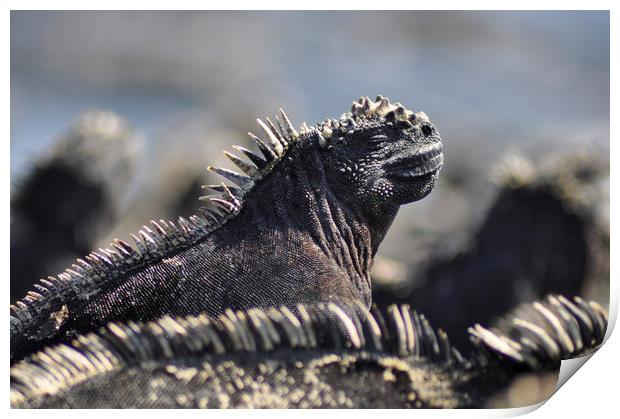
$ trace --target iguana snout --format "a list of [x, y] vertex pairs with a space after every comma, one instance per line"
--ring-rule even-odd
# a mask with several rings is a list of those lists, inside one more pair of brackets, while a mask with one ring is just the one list
[[406, 180], [411, 180], [426, 175], [434, 173], [439, 171], [443, 165], [443, 147], [441, 141], [437, 141], [433, 143], [408, 153], [401, 153], [396, 155], [386, 163], [386, 170], [389, 177]]
[[383, 212], [387, 209], [422, 199], [433, 189], [439, 171], [443, 164], [443, 148], [439, 132], [424, 112], [413, 112], [399, 103], [391, 103], [386, 97], [378, 96], [374, 102], [365, 96], [352, 104], [352, 112], [344, 115], [338, 123], [331, 119], [317, 126], [319, 143], [327, 154], [332, 156], [336, 160], [331, 166], [335, 169], [334, 177], [338, 176], [338, 182], [343, 190], [349, 194], [352, 190], [359, 199]]

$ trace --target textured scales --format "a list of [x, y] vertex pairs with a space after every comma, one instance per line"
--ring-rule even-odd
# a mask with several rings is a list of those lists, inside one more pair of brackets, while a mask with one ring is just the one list
[[363, 307], [348, 309], [333, 304], [274, 309], [252, 309], [246, 312], [228, 310], [216, 321], [205, 316], [180, 318], [166, 317], [147, 323], [110, 324], [95, 333], [80, 336], [71, 343], [48, 348], [11, 368], [11, 407], [107, 407], [358, 407], [483, 407], [488, 400], [521, 372], [558, 369], [560, 360], [590, 352], [603, 342], [608, 314], [595, 303], [552, 295], [541, 301], [525, 305], [503, 319], [497, 329], [490, 330], [478, 325], [470, 331], [476, 348], [466, 359], [451, 346], [445, 333], [433, 330], [428, 321], [405, 305], [389, 307], [386, 312], [369, 312]]
[[278, 130], [271, 120], [259, 121], [263, 139], [251, 134], [262, 155], [237, 147], [251, 162], [245, 162], [236, 156], [231, 159], [245, 174], [221, 168], [209, 168], [238, 186], [215, 185], [216, 195], [205, 199], [213, 205], [201, 211], [202, 215], [171, 221], [153, 221], [132, 237], [136, 243], [136, 249], [120, 239], [109, 248], [93, 252], [59, 275], [42, 280], [32, 292], [12, 306], [11, 329], [12, 360], [22, 358], [46, 345], [66, 341], [77, 334], [92, 331], [109, 321], [150, 320], [166, 315], [195, 315], [203, 312], [213, 316], [221, 315], [225, 308], [239, 309], [324, 302], [370, 305], [370, 269], [374, 256], [400, 205], [423, 198], [431, 191], [443, 161], [441, 137], [423, 112], [414, 113], [379, 96], [375, 102], [363, 97], [339, 119], [326, 120], [311, 128], [304, 123], [297, 131], [284, 112], [276, 120]]

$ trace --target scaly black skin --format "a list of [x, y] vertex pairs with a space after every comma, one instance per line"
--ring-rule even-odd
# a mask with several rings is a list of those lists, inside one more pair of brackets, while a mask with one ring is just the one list
[[[361, 303], [368, 308], [371, 300], [369, 271], [378, 248], [401, 205], [421, 199], [432, 190], [443, 161], [440, 136], [424, 113], [413, 113], [380, 97], [375, 104], [363, 97], [341, 121], [328, 121], [311, 130], [304, 126], [300, 135], [289, 125], [279, 133], [266, 127], [270, 145], [263, 152], [266, 161], [251, 158], [260, 168], [252, 178], [226, 175], [243, 187], [246, 191], [225, 190], [219, 202], [229, 213], [216, 217], [215, 226], [203, 228], [202, 220], [178, 221], [183, 233], [158, 235], [150, 230], [143, 231], [142, 251], [138, 254], [124, 245], [116, 248], [117, 255], [107, 254], [108, 263], [99, 255], [92, 255], [83, 272], [71, 272], [56, 283], [46, 283], [47, 289], [16, 308], [11, 330], [12, 359], [19, 359], [46, 345], [65, 341], [76, 334], [92, 331], [110, 321], [151, 320], [166, 315], [220, 314], [227, 308], [238, 310], [254, 307], [293, 306], [297, 304], [337, 302], [345, 305]], [[243, 196], [241, 203], [232, 194]]]
[[469, 330], [476, 349], [465, 359], [449, 344], [446, 333], [434, 331], [427, 320], [406, 306], [391, 306], [384, 312], [369, 313], [362, 306], [355, 315], [332, 304], [300, 307], [291, 311], [284, 309], [252, 309], [246, 312], [228, 312], [217, 321], [206, 318], [165, 318], [146, 324], [134, 323], [109, 325], [95, 334], [81, 336], [70, 344], [49, 348], [11, 367], [11, 406], [15, 408], [156, 408], [205, 407], [279, 408], [338, 407], [373, 408], [444, 408], [485, 407], [490, 399], [522, 373], [557, 371], [561, 360], [589, 353], [602, 343], [607, 323], [607, 312], [595, 303], [587, 303], [576, 297], [572, 302], [560, 296], [549, 296], [544, 300], [523, 306], [505, 317], [496, 328], [490, 330], [477, 325]]
[[125, 120], [110, 112], [100, 111], [91, 111], [81, 115], [72, 125], [53, 145], [49, 153], [34, 164], [18, 183], [11, 200], [11, 297], [12, 301], [28, 292], [38, 278], [61, 270], [74, 260], [91, 250], [104, 229], [109, 229], [119, 214], [119, 198], [127, 188], [136, 164], [138, 139]]

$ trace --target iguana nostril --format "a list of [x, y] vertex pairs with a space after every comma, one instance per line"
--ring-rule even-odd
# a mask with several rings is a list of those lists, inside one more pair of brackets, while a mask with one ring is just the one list
[[431, 126], [427, 125], [423, 125], [421, 128], [422, 132], [425, 136], [429, 136], [432, 134], [432, 130]]

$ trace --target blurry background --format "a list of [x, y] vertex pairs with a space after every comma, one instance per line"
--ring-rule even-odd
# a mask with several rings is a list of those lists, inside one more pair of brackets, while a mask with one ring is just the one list
[[[381, 248], [374, 276], [383, 287], [376, 295], [376, 302], [403, 301], [422, 307], [431, 320], [458, 338], [473, 321], [482, 321], [540, 293], [552, 290], [581, 293], [607, 304], [609, 201], [609, 12], [213, 12], [11, 12], [11, 159], [12, 197], [27, 189], [33, 168], [47, 165], [52, 154], [65, 161], [75, 146], [52, 147], [64, 141], [125, 144], [116, 157], [107, 147], [90, 149], [83, 161], [105, 161], [87, 178], [107, 192], [94, 195], [113, 197], [102, 226], [93, 227], [92, 212], [84, 211], [84, 228], [80, 227], [81, 241], [70, 250], [79, 256], [118, 237], [125, 240], [149, 220], [196, 213], [201, 184], [210, 183], [205, 168], [208, 164], [228, 165], [220, 151], [245, 142], [247, 130], [255, 130], [254, 118], [272, 115], [282, 105], [296, 125], [341, 115], [357, 97], [383, 95], [415, 111], [424, 110], [442, 133], [446, 163], [434, 192], [422, 201], [403, 207]], [[35, 216], [22, 221], [12, 212], [12, 283], [25, 283], [12, 297], [21, 297], [36, 278], [13, 270], [18, 253], [28, 266], [34, 258], [23, 253], [42, 233], [32, 234], [34, 222], [51, 217], [48, 207], [59, 205], [53, 192], [29, 211]], [[507, 179], [527, 179], [527, 192], [497, 187], [498, 164]], [[44, 268], [46, 274], [56, 274], [77, 256], [67, 253], [61, 263]], [[548, 159], [568, 153], [582, 153], [580, 158], [557, 162], [548, 169]], [[100, 179], [121, 160], [123, 177]], [[498, 269], [487, 261], [501, 261], [502, 255], [521, 255]], [[14, 248], [14, 232], [30, 237]], [[474, 314], [478, 308], [495, 303], [499, 305], [489, 312]], [[572, 275], [578, 283], [565, 288], [561, 282]], [[591, 152], [597, 155], [596, 164], [582, 156]], [[495, 288], [510, 298], [501, 304]], [[582, 285], [595, 276], [598, 286]], [[112, 113], [82, 113], [100, 108]], [[47, 193], [61, 187], [42, 186]], [[527, 281], [546, 283], [533, 288]], [[540, 180], [531, 173], [545, 171]], [[573, 238], [570, 250], [562, 247]]]

